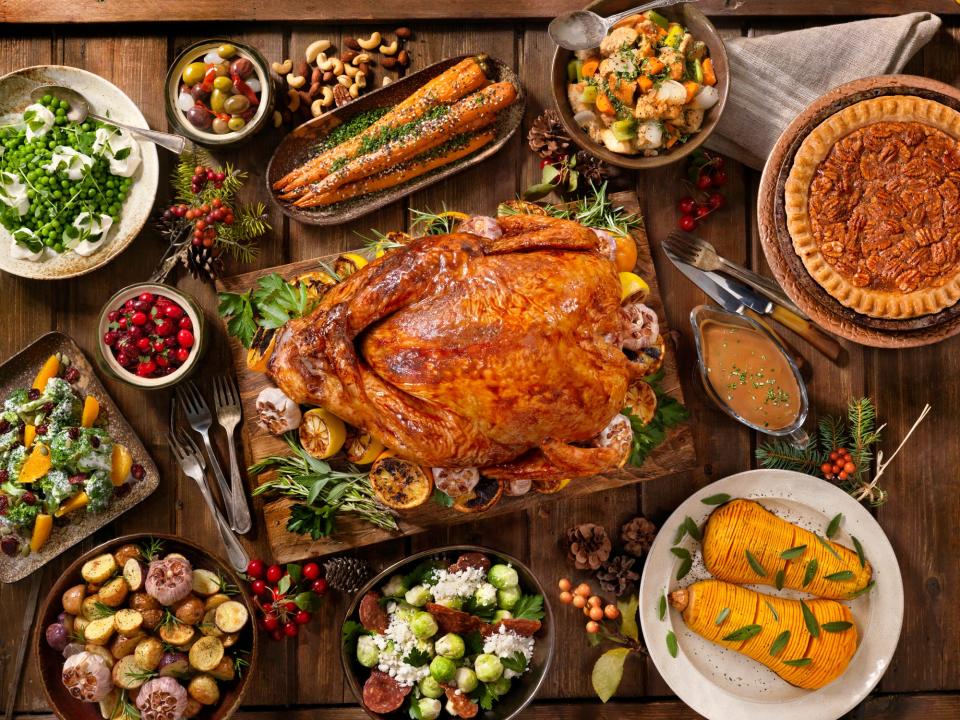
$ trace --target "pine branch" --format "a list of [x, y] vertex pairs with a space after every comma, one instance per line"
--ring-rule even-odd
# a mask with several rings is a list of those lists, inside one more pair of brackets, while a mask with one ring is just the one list
[[768, 469], [778, 469], [791, 470], [813, 474], [819, 471], [822, 460], [815, 442], [803, 448], [799, 448], [786, 441], [780, 440], [774, 440], [756, 447], [755, 456], [761, 466]]
[[869, 475], [870, 466], [873, 458], [872, 446], [880, 440], [880, 431], [875, 429], [876, 417], [876, 410], [870, 398], [857, 398], [851, 400], [848, 406], [848, 420], [850, 428], [851, 452], [854, 462], [857, 467], [856, 476], [857, 481], [865, 474]]
[[823, 452], [828, 453], [838, 448], [845, 447], [849, 444], [849, 438], [845, 427], [843, 418], [835, 416], [827, 416], [819, 420], [818, 425], [818, 430], [820, 447]]

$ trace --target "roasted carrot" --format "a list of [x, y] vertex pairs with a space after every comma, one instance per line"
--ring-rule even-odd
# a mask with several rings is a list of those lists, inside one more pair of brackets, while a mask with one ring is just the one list
[[704, 78], [704, 84], [711, 86], [715, 85], [717, 81], [715, 71], [713, 67], [713, 63], [711, 58], [707, 58], [702, 61], [702, 66]]
[[344, 185], [325, 195], [314, 195], [308, 204], [303, 207], [323, 206], [396, 186], [438, 168], [449, 164], [472, 153], [493, 140], [496, 133], [489, 131], [472, 136], [464, 145], [440, 154], [433, 155], [426, 153], [422, 160], [419, 156], [408, 162], [365, 179]]
[[314, 195], [323, 195], [343, 185], [370, 176], [443, 144], [454, 135], [479, 129], [493, 123], [498, 112], [516, 100], [517, 90], [511, 82], [500, 82], [491, 85], [458, 101], [436, 118], [432, 118], [414, 127], [399, 137], [386, 139], [382, 145], [349, 161], [339, 169], [323, 178], [311, 188], [312, 193], [297, 200], [294, 204], [301, 207], [309, 206]]
[[437, 105], [454, 102], [488, 82], [483, 69], [476, 58], [468, 58], [429, 81], [397, 105], [389, 112], [356, 136], [322, 153], [274, 183], [274, 189], [288, 191], [319, 180], [331, 172], [331, 168], [343, 158], [350, 157], [359, 149], [365, 138], [372, 137], [384, 130], [415, 120]]
[[693, 81], [686, 81], [682, 83], [686, 91], [686, 98], [685, 103], [691, 102], [699, 89], [700, 85]]
[[646, 92], [650, 90], [653, 86], [653, 82], [650, 77], [644, 75], [639, 77], [637, 82], [639, 88], [642, 92]]
[[582, 75], [585, 78], [592, 76], [596, 73], [600, 63], [598, 59], [594, 58], [584, 62], [581, 69]]
[[604, 114], [614, 114], [614, 108], [606, 93], [602, 89], [597, 93], [596, 106], [598, 111]]

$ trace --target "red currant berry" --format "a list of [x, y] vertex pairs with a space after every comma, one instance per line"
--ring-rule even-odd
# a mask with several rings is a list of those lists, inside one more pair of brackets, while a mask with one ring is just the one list
[[706, 206], [702, 205], [698, 205], [694, 213], [695, 219], [700, 220], [710, 213], [710, 208]]
[[306, 579], [313, 580], [318, 579], [320, 572], [320, 567], [315, 563], [308, 563], [303, 566], [302, 571], [303, 575]]
[[104, 333], [103, 340], [106, 345], [112, 347], [116, 343], [118, 338], [118, 334], [114, 331], [108, 331]]
[[311, 588], [313, 591], [320, 595], [324, 595], [327, 591], [328, 587], [328, 584], [326, 580], [322, 578], [319, 578], [312, 583]]
[[144, 292], [139, 295], [139, 299], [145, 303], [149, 303], [153, 302], [154, 298], [152, 294], [148, 292]]
[[111, 311], [108, 315], [108, 321], [111, 322], [116, 322], [119, 316], [119, 312], [117, 311]]
[[179, 319], [179, 328], [181, 329], [192, 330], [192, 322], [188, 316], [185, 316]]
[[272, 565], [267, 568], [266, 573], [266, 580], [271, 583], [277, 583], [281, 578], [283, 573], [281, 568], [277, 565]]
[[136, 374], [141, 377], [150, 377], [156, 370], [156, 363], [151, 360], [139, 363], [137, 367]]
[[162, 337], [165, 337], [173, 334], [176, 328], [172, 320], [168, 318], [160, 318], [156, 323], [156, 333]]
[[177, 334], [177, 340], [180, 346], [186, 348], [191, 348], [195, 341], [193, 333], [189, 330], [181, 329]]
[[708, 200], [708, 204], [711, 209], [715, 210], [719, 209], [723, 207], [725, 203], [725, 198], [720, 192], [714, 192], [710, 194]]
[[264, 562], [259, 559], [251, 559], [246, 570], [247, 575], [256, 579], [262, 578], [264, 572], [265, 566]]
[[165, 341], [157, 339], [153, 344], [153, 350], [158, 353], [162, 353], [166, 346], [164, 342]]
[[291, 601], [289, 601], [285, 603], [285, 608], [287, 612], [292, 613], [296, 611], [297, 607], [295, 603]]
[[694, 198], [688, 196], [681, 198], [678, 204], [678, 209], [681, 214], [690, 214], [694, 211], [696, 204]]
[[273, 604], [269, 602], [267, 602], [262, 604], [262, 608], [264, 611], [268, 616], [270, 615], [273, 609]]
[[712, 184], [716, 187], [720, 187], [726, 184], [727, 180], [727, 175], [724, 170], [718, 168], [712, 175]]
[[288, 622], [283, 626], [283, 630], [284, 634], [288, 637], [297, 637], [299, 630], [298, 626], [294, 623]]
[[183, 315], [183, 311], [181, 307], [177, 305], [173, 304], [167, 304], [164, 309], [164, 315], [168, 318], [175, 320], [180, 319]]
[[255, 595], [263, 595], [266, 591], [266, 584], [263, 580], [254, 580], [251, 584], [251, 589]]
[[139, 350], [146, 352], [150, 350], [152, 345], [150, 339], [147, 337], [141, 337], [136, 341], [136, 345]]
[[123, 316], [125, 317], [120, 317], [118, 321], [118, 327], [121, 329], [125, 329], [128, 325], [128, 321], [127, 317]]
[[279, 627], [279, 622], [276, 616], [271, 615], [267, 615], [264, 619], [264, 625], [267, 630], [271, 632], [275, 630]]
[[707, 190], [713, 186], [713, 181], [710, 174], [704, 173], [697, 178], [696, 187], [701, 190]]
[[692, 214], [685, 214], [680, 217], [678, 223], [680, 229], [686, 232], [691, 232], [697, 228], [696, 220]]
[[176, 349], [175, 354], [176, 360], [181, 364], [186, 362], [190, 355], [190, 351], [186, 348], [180, 348]]
[[312, 616], [306, 611], [301, 610], [296, 613], [295, 618], [296, 624], [300, 625], [304, 625], [310, 622]]

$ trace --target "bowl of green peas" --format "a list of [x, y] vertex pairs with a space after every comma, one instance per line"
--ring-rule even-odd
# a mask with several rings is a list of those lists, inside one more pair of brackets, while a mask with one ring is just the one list
[[24, 277], [54, 280], [82, 275], [105, 265], [129, 246], [150, 216], [158, 185], [159, 169], [156, 148], [109, 124], [89, 118], [79, 123], [68, 118], [71, 109], [68, 102], [48, 95], [31, 101], [31, 92], [40, 85], [59, 85], [72, 88], [87, 98], [92, 113], [144, 128], [148, 125], [136, 104], [115, 85], [94, 74], [78, 68], [48, 65], [21, 69], [0, 78], [0, 270]]

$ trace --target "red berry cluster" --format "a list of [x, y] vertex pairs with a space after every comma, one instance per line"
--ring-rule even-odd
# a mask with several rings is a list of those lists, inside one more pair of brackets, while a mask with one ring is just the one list
[[137, 297], [129, 299], [119, 308], [108, 314], [109, 326], [102, 339], [120, 365], [139, 376], [145, 378], [162, 377], [173, 372], [189, 359], [195, 342], [192, 322], [178, 303], [165, 296], [144, 292]]
[[681, 214], [678, 223], [680, 229], [686, 232], [692, 232], [707, 215], [725, 206], [726, 198], [715, 189], [726, 185], [727, 177], [724, 167], [725, 163], [721, 156], [710, 156], [705, 153], [699, 153], [694, 156], [688, 169], [689, 183], [693, 188], [692, 194], [681, 198], [678, 204], [678, 209]]
[[267, 567], [261, 559], [252, 559], [248, 565], [246, 574], [257, 605], [263, 613], [263, 617], [258, 619], [258, 627], [272, 636], [277, 642], [285, 637], [297, 637], [300, 626], [309, 623], [319, 606], [320, 599], [328, 591], [327, 581], [320, 577], [320, 566], [312, 562], [302, 565], [291, 563], [284, 568], [275, 564]]
[[[208, 202], [196, 206], [183, 203], [172, 205], [163, 212], [163, 219], [168, 222], [176, 218], [183, 218], [193, 223], [194, 227], [192, 242], [194, 246], [214, 247], [216, 240], [218, 224], [232, 225], [235, 221], [234, 210], [219, 198], [215, 198]], [[226, 177], [225, 173], [201, 166], [197, 166], [191, 181], [191, 190], [196, 195], [200, 194], [208, 182], [212, 183], [214, 188], [220, 189]]]
[[838, 448], [829, 454], [829, 460], [821, 466], [821, 470], [826, 480], [835, 480], [846, 481], [857, 470], [857, 466], [853, 461], [850, 452], [845, 448]]
[[212, 169], [199, 165], [194, 169], [194, 174], [191, 180], [191, 189], [194, 194], [199, 194], [209, 180], [215, 188], [220, 189], [226, 176], [224, 172], [215, 171]]

